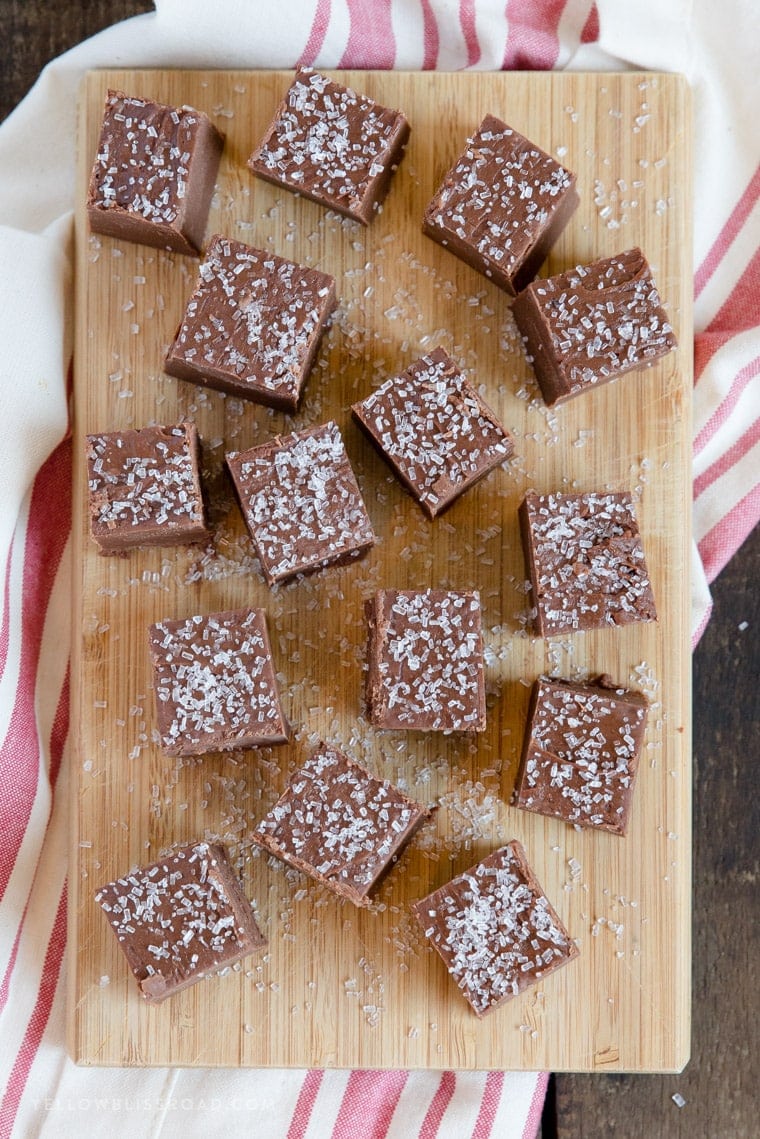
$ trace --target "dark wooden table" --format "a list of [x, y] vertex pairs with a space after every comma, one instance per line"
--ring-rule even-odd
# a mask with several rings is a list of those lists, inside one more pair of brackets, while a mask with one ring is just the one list
[[[683, 1074], [670, 1076], [558, 1075], [552, 1079], [542, 1127], [542, 1139], [572, 1139], [612, 1135], [633, 1139], [749, 1139], [760, 1134], [760, 1063], [756, 1039], [759, 1005], [754, 976], [760, 942], [756, 910], [760, 837], [760, 797], [756, 792], [759, 736], [758, 693], [760, 682], [760, 530], [756, 530], [714, 585], [714, 615], [694, 657], [694, 741], [693, 1060]], [[75, 5], [48, 0], [0, 0], [0, 120], [4, 119], [24, 95], [48, 60], [114, 21], [153, 9], [145, 0], [85, 0]], [[686, 1100], [679, 1108], [672, 1096]]]

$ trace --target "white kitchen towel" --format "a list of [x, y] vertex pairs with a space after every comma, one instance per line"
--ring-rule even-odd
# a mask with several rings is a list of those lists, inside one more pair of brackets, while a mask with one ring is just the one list
[[66, 891], [66, 748], [68, 725], [70, 466], [66, 404], [71, 319], [70, 240], [74, 196], [75, 102], [81, 76], [89, 67], [290, 67], [299, 62], [324, 66], [430, 68], [657, 68], [685, 72], [693, 87], [695, 102], [695, 504], [694, 637], [710, 616], [707, 586], [757, 521], [760, 510], [760, 139], [755, 122], [760, 99], [754, 5], [748, 0], [617, 3], [613, 0], [314, 0], [157, 0], [156, 11], [108, 29], [54, 61], [0, 131], [0, 405], [6, 432], [0, 456], [0, 562], [5, 568], [0, 646], [0, 1079], [0, 1136], [190, 1136], [253, 1131], [265, 1139], [437, 1136], [443, 1138], [535, 1136], [547, 1078], [539, 1073], [407, 1073], [78, 1069], [66, 1057], [62, 997]]

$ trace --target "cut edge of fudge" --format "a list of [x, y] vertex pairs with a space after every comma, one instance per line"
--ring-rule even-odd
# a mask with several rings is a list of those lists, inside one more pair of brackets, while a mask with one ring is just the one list
[[[524, 848], [518, 840], [512, 840], [410, 907], [428, 941], [438, 954], [475, 1015], [481, 1018], [579, 956], [579, 950], [545, 893], [528, 862]], [[523, 952], [507, 974], [494, 963], [495, 953], [484, 954], [483, 941], [490, 934], [501, 941], [502, 952], [508, 951], [503, 926], [493, 915], [493, 907], [488, 901], [494, 897], [494, 890], [480, 890], [478, 885], [488, 874], [503, 888], [505, 876], [517, 876], [517, 882], [510, 881], [502, 900], [514, 903], [507, 915], [507, 929], [514, 928], [515, 906], [526, 902], [526, 891], [531, 899], [530, 918], [534, 932], [540, 927], [537, 947], [530, 946], [534, 956], [532, 960]], [[456, 897], [460, 889], [465, 893], [469, 890], [470, 908], [465, 897]]]
[[[201, 454], [200, 442], [196, 426], [187, 420], [175, 425], [161, 425], [110, 432], [93, 433], [86, 436], [88, 475], [88, 506], [91, 536], [103, 555], [122, 554], [132, 549], [151, 547], [167, 547], [202, 542], [211, 537], [200, 474]], [[130, 441], [141, 436], [144, 440], [155, 434], [159, 444], [161, 436], [177, 436], [184, 435], [188, 458], [187, 473], [182, 479], [190, 485], [182, 488], [180, 494], [190, 494], [191, 500], [186, 507], [183, 501], [177, 510], [164, 503], [168, 511], [166, 521], [155, 519], [135, 520], [135, 507], [130, 507], [127, 500], [122, 499], [123, 507], [117, 510], [113, 500], [104, 489], [94, 488], [97, 463], [104, 457], [96, 454], [96, 449], [118, 438]], [[125, 452], [128, 461], [133, 460], [136, 465], [141, 457], [149, 460], [149, 456], [129, 455]], [[131, 512], [132, 524], [120, 523], [120, 517], [128, 518]], [[187, 518], [171, 520], [180, 510]], [[153, 486], [154, 496], [161, 490], [161, 486]], [[103, 520], [104, 511], [110, 516]]]
[[[201, 249], [225, 141], [225, 137], [203, 112], [187, 106], [172, 107], [153, 100], [127, 95], [121, 91], [109, 90], [106, 97], [97, 154], [90, 175], [86, 207], [91, 232], [197, 257]], [[161, 205], [142, 194], [143, 212], [118, 204], [107, 208], [98, 200], [104, 198], [100, 187], [103, 180], [100, 158], [109, 131], [109, 114], [120, 102], [168, 113], [178, 126], [182, 119], [195, 115], [197, 122], [193, 147], [186, 164], [177, 168], [183, 192], [177, 196], [176, 204], [170, 208], [164, 205], [165, 218], [160, 218]], [[151, 124], [149, 138], [156, 137], [155, 128]]]
[[[389, 781], [375, 776], [362, 765], [338, 748], [322, 743], [310, 757], [293, 773], [283, 794], [251, 835], [252, 841], [270, 854], [305, 874], [337, 895], [361, 907], [369, 906], [378, 887], [393, 868], [410, 841], [430, 816], [430, 810], [407, 795]], [[274, 829], [279, 821], [275, 816], [289, 813], [291, 803], [301, 804], [306, 812], [312, 801], [301, 798], [299, 784], [312, 777], [311, 770], [319, 765], [320, 759], [334, 757], [339, 771], [339, 783], [346, 784], [353, 778], [354, 793], [360, 796], [362, 809], [367, 810], [365, 793], [384, 790], [397, 806], [408, 813], [409, 819], [404, 825], [397, 819], [390, 821], [390, 830], [378, 835], [378, 845], [390, 842], [387, 849], [370, 861], [372, 869], [366, 882], [356, 881], [360, 876], [362, 845], [352, 857], [361, 859], [352, 873], [350, 864], [332, 866], [330, 854], [338, 843], [319, 851], [323, 860], [318, 864], [301, 854], [282, 836], [267, 832], [266, 828]], [[319, 822], [323, 835], [332, 838], [329, 820]], [[359, 844], [367, 840], [365, 831], [362, 827], [362, 835], [354, 840]], [[301, 835], [306, 834], [307, 824], [301, 824]], [[339, 826], [341, 819], [332, 820], [333, 827]], [[329, 791], [329, 780], [325, 780], [325, 791]]]
[[[220, 234], [210, 236], [195, 288], [188, 301], [178, 328], [164, 360], [164, 369], [167, 375], [292, 414], [297, 411], [324, 334], [337, 303], [336, 282], [332, 276], [310, 266], [303, 265]], [[302, 345], [286, 344], [268, 348], [264, 363], [269, 367], [282, 365], [284, 378], [281, 382], [268, 382], [268, 375], [260, 363], [250, 368], [244, 377], [245, 365], [241, 365], [241, 373], [232, 374], [241, 350], [235, 346], [228, 329], [222, 339], [231, 345], [231, 353], [236, 363], [225, 368], [207, 359], [196, 362], [194, 320], [209, 291], [207, 286], [213, 277], [214, 267], [221, 271], [224, 259], [240, 255], [255, 259], [266, 268], [285, 269], [298, 276], [298, 299], [290, 299], [300, 310], [305, 278], [310, 280], [318, 302], [307, 315], [310, 326]], [[244, 347], [256, 358], [254, 334], [249, 331]], [[251, 325], [249, 314], [257, 306], [247, 303], [244, 313], [249, 330]], [[189, 340], [189, 350], [181, 351], [183, 337]], [[265, 322], [259, 311], [258, 323], [263, 329]], [[243, 322], [233, 315], [233, 322]], [[237, 306], [235, 313], [243, 311]]]
[[[657, 620], [656, 608], [632, 495], [628, 492], [591, 492], [540, 494], [528, 491], [519, 507], [518, 513], [526, 573], [530, 583], [530, 595], [533, 609], [532, 626], [537, 636], [544, 637]], [[539, 570], [536, 555], [534, 528], [531, 523], [533, 514], [541, 502], [552, 504], [563, 501], [592, 503], [612, 499], [626, 509], [630, 536], [618, 536], [587, 548], [596, 549], [612, 548], [615, 543], [624, 547], [619, 552], [619, 561], [625, 557], [627, 564], [635, 551], [639, 565], [639, 581], [629, 577], [628, 590], [619, 589], [615, 595], [624, 605], [606, 606], [599, 612], [599, 601], [610, 595], [609, 591], [596, 594], [596, 609], [591, 608], [595, 593], [590, 594], [589, 605], [580, 613], [575, 610], [549, 611], [545, 599], [551, 584]], [[573, 577], [580, 578], [590, 572], [581, 562], [574, 564]]]
[[[293, 81], [274, 114], [260, 143], [249, 157], [247, 165], [253, 174], [279, 187], [311, 200], [365, 226], [369, 225], [388, 193], [392, 178], [403, 156], [410, 134], [410, 126], [403, 113], [381, 105], [369, 96], [363, 95], [312, 69], [298, 67]], [[271, 140], [276, 139], [278, 127], [285, 116], [292, 114], [290, 99], [300, 84], [311, 83], [315, 81], [357, 100], [362, 107], [380, 115], [393, 116], [391, 133], [380, 155], [369, 156], [365, 165], [367, 173], [363, 188], [344, 201], [342, 195], [330, 192], [320, 184], [318, 175], [308, 181], [305, 172], [302, 180], [280, 170], [279, 174], [271, 165], [276, 159]], [[302, 173], [303, 163], [298, 166], [298, 173]]]
[[[535, 143], [492, 114], [487, 114], [445, 175], [441, 184], [425, 210], [422, 228], [424, 234], [446, 248], [469, 266], [488, 278], [513, 297], [533, 279], [577, 208], [580, 200], [576, 190], [576, 176]], [[446, 221], [447, 203], [442, 199], [455, 187], [458, 169], [478, 146], [481, 136], [492, 132], [512, 135], [521, 151], [551, 165], [562, 184], [551, 197], [556, 199], [556, 206], [547, 219], [541, 212], [535, 224], [533, 240], [511, 268], [503, 269], [498, 259], [480, 251], [474, 245], [478, 226], [472, 234], [459, 232], [465, 227], [454, 225], [451, 217]], [[520, 199], [530, 201], [533, 195], [525, 193]], [[524, 230], [524, 218], [518, 220]]]
[[[175, 994], [263, 949], [267, 943], [258, 926], [254, 912], [231, 865], [225, 848], [219, 843], [197, 842], [175, 848], [167, 856], [100, 887], [95, 894], [136, 981], [140, 996], [149, 1004], [158, 1004]], [[192, 909], [192, 920], [176, 931], [175, 946], [165, 944], [167, 925], [145, 929], [141, 924], [140, 906], [145, 900], [145, 885], [150, 882], [151, 899], [160, 893], [156, 881], [158, 877], [169, 896], [180, 887], [186, 887], [191, 897], [182, 900], [181, 905]], [[168, 977], [161, 970], [161, 962], [183, 954], [189, 946], [191, 952], [188, 960], [176, 962]], [[214, 925], [208, 925], [208, 914], [198, 903], [200, 897], [208, 911], [214, 899]], [[221, 944], [209, 947], [199, 944], [204, 937], [220, 939]], [[198, 873], [184, 872], [183, 867], [192, 867], [199, 862]], [[198, 965], [191, 961], [197, 948]], [[145, 943], [140, 945], [140, 932]], [[181, 914], [177, 924], [183, 925]], [[165, 942], [157, 944], [160, 936]]]
[[[282, 745], [289, 741], [290, 729], [284, 714], [272, 655], [265, 610], [253, 607], [193, 616], [183, 619], [165, 619], [148, 627], [154, 697], [162, 750], [166, 755], [181, 758], [233, 750]], [[192, 676], [205, 690], [202, 708], [189, 706], [181, 712], [181, 723], [177, 722], [176, 701], [171, 692], [182, 690], [182, 679], [166, 660], [166, 649], [176, 642], [179, 632], [192, 624], [199, 629], [208, 628], [212, 622], [237, 629], [248, 623], [261, 640], [262, 647], [257, 656], [262, 662], [258, 677], [263, 691], [259, 694], [258, 703], [267, 698], [271, 707], [270, 724], [265, 723], [257, 732], [253, 723], [244, 730], [222, 724], [217, 731], [202, 729], [203, 712], [209, 701], [208, 689], [214, 682], [212, 661], [204, 673], [202, 663]], [[243, 651], [238, 644], [233, 649], [218, 650], [233, 663], [238, 663]], [[231, 701], [242, 699], [233, 686]], [[249, 685], [249, 675], [237, 679], [245, 686]], [[169, 691], [166, 699], [161, 696], [161, 690]]]
[[[472, 590], [410, 590], [380, 589], [365, 601], [364, 607], [368, 630], [366, 656], [365, 709], [370, 724], [377, 729], [396, 730], [459, 732], [476, 733], [486, 729], [485, 683], [480, 602], [479, 592]], [[395, 604], [402, 598], [410, 605], [427, 596], [434, 605], [446, 599], [455, 604], [454, 599], [464, 599], [476, 614], [473, 631], [465, 636], [474, 638], [474, 647], [469, 654], [475, 673], [472, 683], [467, 685], [467, 691], [458, 693], [460, 701], [467, 695], [472, 706], [455, 717], [451, 707], [452, 696], [431, 692], [431, 707], [418, 711], [407, 709], [410, 692], [404, 697], [403, 689], [412, 687], [405, 681], [397, 682], [398, 698], [388, 691], [388, 686], [383, 677], [383, 663]], [[435, 645], [427, 641], [428, 651], [435, 652]], [[397, 703], [401, 710], [394, 715], [393, 708]], [[411, 646], [405, 644], [402, 649], [411, 653]]]
[[[638, 247], [531, 283], [514, 299], [512, 311], [546, 406], [556, 406], [629, 373], [649, 368], [677, 347], [677, 342], [663, 306], [646, 257]], [[595, 282], [607, 277], [611, 282], [610, 286], [585, 288], [581, 283], [586, 276]], [[649, 325], [644, 327], [637, 308], [650, 308]], [[616, 298], [619, 305], [626, 303], [628, 314], [616, 311]], [[546, 308], [551, 303], [554, 319], [549, 319]]]
[[[627, 832], [646, 726], [649, 702], [643, 693], [615, 684], [608, 675], [603, 674], [582, 682], [547, 676], [538, 677], [532, 688], [520, 761], [510, 805], [571, 824], [608, 832], [623, 837]], [[535, 740], [535, 721], [540, 701], [563, 696], [591, 701], [595, 698], [604, 705], [612, 706], [609, 715], [619, 721], [621, 730], [626, 727], [625, 717], [627, 711], [636, 722], [630, 724], [623, 739], [626, 754], [618, 757], [618, 769], [624, 761], [624, 768], [611, 772], [608, 807], [599, 809], [602, 797], [598, 757], [576, 756], [582, 745], [579, 734], [583, 726], [576, 715], [568, 726], [576, 740], [565, 757], [540, 746]], [[531, 787], [531, 765], [538, 762], [549, 766], [549, 776], [537, 777]], [[583, 782], [575, 793], [569, 783], [574, 774]], [[607, 739], [603, 727], [596, 730]], [[563, 773], [559, 768], [571, 768]]]
[[[337, 424], [330, 422], [285, 436], [279, 436], [245, 451], [228, 453], [226, 460], [246, 527], [257, 553], [265, 580], [269, 585], [352, 561], [364, 554], [374, 545], [376, 538], [360, 489]], [[244, 467], [255, 459], [265, 460], [271, 455], [270, 467], [275, 465], [276, 456], [284, 457], [298, 449], [305, 452], [314, 447], [312, 455], [304, 454], [310, 473], [315, 474], [314, 464], [319, 461], [319, 436], [325, 436], [325, 445], [331, 452], [323, 461], [331, 460], [336, 477], [332, 481], [332, 492], [340, 491], [343, 499], [332, 520], [338, 536], [309, 539], [303, 532], [306, 508], [316, 515], [323, 502], [316, 490], [303, 504], [292, 501], [286, 514], [271, 509], [271, 496], [263, 495], [262, 505], [266, 518], [259, 524], [252, 515], [251, 480]], [[292, 539], [293, 554], [284, 553], [285, 539], [277, 531], [277, 520], [281, 516], [284, 529], [296, 521], [302, 530]], [[324, 497], [330, 485], [326, 479], [317, 481]], [[311, 540], [315, 549], [309, 557], [302, 547]], [[287, 510], [289, 502], [283, 501], [282, 506]], [[346, 514], [346, 500], [351, 509]], [[314, 524], [318, 526], [320, 521], [318, 516]]]
[[[388, 380], [366, 398], [352, 405], [352, 416], [378, 453], [389, 466], [401, 484], [420, 506], [430, 519], [434, 519], [450, 507], [465, 493], [498, 466], [509, 459], [514, 453], [514, 444], [511, 436], [462, 371], [444, 349], [439, 347], [416, 360], [399, 375]], [[491, 445], [491, 452], [477, 468], [457, 482], [451, 479], [450, 464], [429, 488], [424, 479], [424, 471], [420, 459], [416, 463], [408, 451], [399, 455], [385, 445], [376, 425], [372, 420], [376, 405], [404, 386], [417, 386], [421, 389], [433, 381], [428, 372], [440, 365], [440, 378], [449, 377], [454, 385], [459, 379], [461, 387], [457, 394], [456, 405], [463, 404], [466, 398], [476, 408], [478, 417], [487, 422], [499, 434], [502, 451], [495, 444]], [[427, 440], [423, 433], [418, 433], [414, 438], [425, 444]], [[414, 478], [411, 472], [420, 470], [420, 477]], [[409, 426], [411, 411], [404, 424]], [[427, 449], [422, 444], [418, 449], [423, 452]]]

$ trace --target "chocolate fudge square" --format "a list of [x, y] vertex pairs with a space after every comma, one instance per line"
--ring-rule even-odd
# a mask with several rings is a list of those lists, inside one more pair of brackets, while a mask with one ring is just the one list
[[203, 113], [186, 106], [172, 107], [112, 90], [108, 91], [98, 148], [91, 175], [87, 200], [87, 215], [92, 232], [192, 255], [200, 252], [225, 138]]
[[325, 425], [273, 439], [267, 443], [226, 457], [246, 525], [258, 554], [265, 578], [271, 584], [335, 563], [344, 562], [365, 552], [375, 541], [375, 536], [337, 424], [330, 422]]
[[399, 376], [388, 381], [367, 398], [353, 406], [352, 414], [402, 483], [430, 518], [434, 518], [492, 469], [509, 458], [513, 451], [513, 440], [444, 349], [438, 348], [414, 363]]
[[245, 609], [192, 617], [185, 620], [165, 620], [148, 627], [158, 727], [164, 752], [171, 756], [194, 756], [216, 751], [280, 744], [288, 740], [288, 727], [282, 712], [264, 610]]
[[463, 153], [447, 174], [424, 214], [423, 232], [513, 296], [532, 280], [577, 207], [579, 199], [575, 189], [575, 176], [517, 131], [489, 113], [466, 145]]
[[175, 426], [158, 426], [90, 435], [86, 436], [89, 508], [91, 534], [103, 553], [117, 553], [138, 547], [187, 544], [204, 540], [208, 534], [200, 477], [199, 441], [195, 425], [186, 422]]
[[385, 589], [377, 591], [365, 605], [368, 627], [366, 705], [369, 722], [376, 728], [474, 732], [483, 731], [486, 725], [485, 692], [480, 598], [477, 592], [433, 590], [422, 591]]
[[390, 783], [374, 777], [362, 766], [336, 748], [323, 744], [291, 778], [284, 793], [253, 834], [253, 841], [280, 859], [302, 871], [337, 894], [360, 906], [368, 905], [371, 893], [388, 870], [397, 860], [402, 849], [430, 814], [426, 808], [408, 798]]
[[518, 841], [513, 840], [467, 871], [413, 905], [412, 910], [427, 937], [477, 1016], [482, 1017], [578, 956], [578, 949], [546, 897], [527, 861], [524, 849]]
[[371, 99], [315, 71], [298, 70], [262, 141], [250, 157], [248, 164], [253, 173], [277, 185], [311, 199], [365, 225], [370, 223], [388, 191], [392, 175], [400, 161], [410, 133], [409, 125], [402, 113], [382, 106]]
[[530, 284], [514, 301], [513, 312], [546, 404], [553, 406], [631, 371], [649, 367], [676, 347], [677, 342], [657, 290], [647, 261], [640, 249], [635, 248]]
[[634, 787], [646, 725], [648, 702], [641, 693], [615, 687], [607, 676], [590, 683], [579, 683], [541, 676], [533, 686], [520, 766], [512, 798], [514, 806], [581, 826], [606, 830], [623, 837], [627, 831]]
[[531, 586], [532, 603], [535, 609], [534, 630], [540, 637], [610, 626], [622, 626], [635, 622], [656, 620], [656, 608], [632, 499], [629, 493], [593, 493], [579, 494], [527, 494], [520, 507], [519, 514], [526, 570]]
[[210, 241], [200, 269], [200, 277], [164, 363], [168, 374], [291, 413], [296, 411], [323, 332], [336, 303], [334, 279], [329, 275], [216, 234]]
[[155, 1005], [218, 970], [264, 948], [266, 943], [257, 925], [254, 914], [222, 846], [201, 842], [184, 846], [154, 864], [136, 870], [100, 888], [94, 896], [104, 911], [136, 980], [142, 999]]

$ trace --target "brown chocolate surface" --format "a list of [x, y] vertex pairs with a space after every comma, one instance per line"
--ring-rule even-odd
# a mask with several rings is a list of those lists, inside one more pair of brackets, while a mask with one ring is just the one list
[[584, 684], [540, 676], [534, 684], [520, 765], [511, 802], [514, 806], [561, 819], [571, 824], [607, 830], [619, 835], [626, 834], [646, 723], [648, 702], [639, 692], [613, 687], [606, 677]]
[[530, 579], [535, 631], [541, 636], [545, 636], [656, 619], [655, 604], [631, 494], [601, 492], [581, 494], [527, 494], [519, 510], [521, 530], [527, 575]]
[[675, 348], [677, 342], [663, 307], [647, 261], [640, 249], [636, 248], [531, 284], [514, 300], [513, 311], [546, 404], [554, 405], [633, 370], [648, 367]]
[[210, 240], [197, 284], [165, 362], [165, 370], [171, 375], [293, 413], [297, 408], [325, 326], [335, 306], [335, 282], [331, 276], [215, 234]]
[[172, 107], [109, 90], [106, 100], [103, 122], [87, 198], [87, 212], [91, 231], [192, 255], [200, 251], [225, 138], [204, 114], [189, 107]]
[[248, 530], [256, 548], [265, 578], [270, 584], [357, 556], [368, 549], [375, 541], [375, 536], [337, 425], [331, 421], [325, 425], [282, 437], [243, 452], [227, 455], [227, 461]]
[[157, 717], [162, 747], [167, 755], [192, 756], [208, 752], [285, 743], [288, 737], [288, 727], [282, 711], [264, 611], [259, 609], [246, 609], [176, 620], [164, 620], [149, 627], [149, 636]]
[[547, 899], [527, 862], [525, 852], [520, 843], [514, 839], [456, 878], [413, 905], [412, 910], [429, 940], [475, 1013], [481, 1017], [578, 956], [578, 949]]
[[229, 966], [266, 945], [251, 908], [222, 846], [203, 842], [182, 847], [156, 863], [134, 871], [100, 888], [95, 895], [117, 937], [144, 1000], [155, 1004], [198, 981], [211, 972]]
[[513, 296], [533, 278], [578, 205], [574, 176], [528, 139], [491, 114], [486, 116], [424, 212], [423, 231]]
[[389, 782], [378, 779], [344, 753], [324, 743], [291, 778], [284, 793], [253, 834], [253, 841], [281, 859], [358, 905], [367, 905], [370, 893], [398, 857], [402, 849], [429, 814], [426, 808], [408, 798]]
[[365, 225], [369, 224], [388, 190], [392, 174], [400, 161], [410, 132], [408, 123], [400, 112], [384, 107], [315, 71], [299, 70], [258, 147], [247, 162], [254, 174], [339, 212]]
[[91, 534], [104, 553], [112, 553], [143, 546], [167, 546], [200, 541], [208, 537], [199, 470], [199, 443], [195, 425], [186, 422], [175, 426], [158, 426], [86, 436]]
[[406, 591], [378, 590], [365, 606], [368, 628], [366, 704], [368, 717], [373, 727], [429, 731], [484, 731], [486, 723], [485, 690], [480, 600], [477, 592], [436, 590]]
[[411, 364], [401, 375], [386, 382], [376, 391], [352, 408], [353, 415], [404, 485], [431, 518], [436, 517], [489, 471], [510, 457], [513, 451], [512, 439], [455, 363], [441, 347]]

